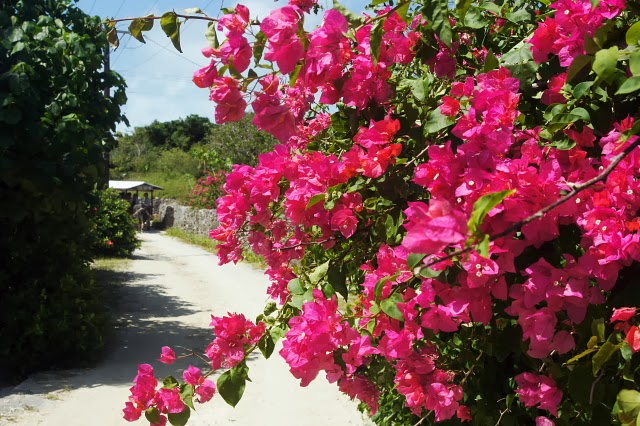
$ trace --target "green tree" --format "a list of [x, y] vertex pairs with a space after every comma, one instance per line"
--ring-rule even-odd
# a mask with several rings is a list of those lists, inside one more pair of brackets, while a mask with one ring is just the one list
[[[37, 369], [68, 364], [77, 356], [97, 353], [104, 341], [105, 314], [103, 304], [88, 267], [89, 255], [88, 221], [86, 206], [95, 187], [103, 184], [106, 173], [105, 154], [116, 144], [112, 134], [116, 123], [124, 120], [119, 107], [126, 101], [123, 81], [116, 73], [107, 73], [103, 66], [107, 43], [99, 18], [86, 15], [69, 0], [35, 0], [31, 1], [3, 0], [0, 4], [0, 165], [0, 258], [3, 264], [0, 274], [0, 364], [19, 375]], [[109, 87], [113, 89], [113, 96], [104, 96]]]
[[259, 154], [271, 151], [278, 141], [271, 135], [258, 129], [252, 122], [254, 114], [247, 114], [242, 120], [212, 127], [205, 139], [206, 146], [217, 153], [218, 157], [226, 161], [231, 164], [244, 164], [253, 165], [257, 164]]

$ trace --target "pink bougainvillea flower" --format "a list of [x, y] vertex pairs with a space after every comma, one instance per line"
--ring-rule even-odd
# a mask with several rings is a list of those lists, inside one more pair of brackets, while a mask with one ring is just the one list
[[623, 308], [614, 309], [613, 313], [611, 317], [610, 322], [623, 321], [628, 321], [636, 315], [638, 308], [623, 307]]
[[195, 392], [198, 396], [198, 401], [201, 403], [205, 403], [211, 400], [215, 396], [216, 390], [216, 386], [210, 379], [205, 379], [200, 385], [196, 387]]
[[304, 55], [305, 50], [300, 39], [297, 34], [298, 30], [298, 25], [301, 20], [302, 16], [301, 10], [295, 6], [289, 5], [282, 8], [272, 11], [270, 15], [262, 21], [260, 28], [267, 37], [269, 44], [269, 50], [265, 55], [265, 60], [275, 61], [283, 74], [288, 74], [292, 72], [298, 62]]
[[355, 233], [358, 224], [358, 220], [355, 216], [352, 210], [348, 208], [341, 208], [333, 213], [331, 220], [331, 229], [335, 231], [339, 231], [346, 239], [350, 237]]
[[317, 5], [318, 1], [319, 0], [289, 0], [289, 5], [293, 5], [298, 7], [305, 12], [310, 12], [313, 7]]
[[210, 99], [217, 104], [215, 113], [216, 123], [221, 124], [229, 122], [239, 121], [245, 114], [247, 104], [240, 89], [240, 85], [238, 81], [230, 77], [223, 77], [214, 79], [214, 84], [210, 94]]
[[204, 380], [200, 369], [191, 365], [183, 373], [183, 377], [186, 383], [195, 386], [201, 384]]
[[640, 329], [636, 326], [632, 326], [629, 330], [627, 334], [626, 339], [633, 352], [639, 352], [640, 350]]
[[429, 205], [421, 202], [415, 202], [409, 203], [409, 207], [405, 212], [407, 216], [405, 227], [408, 231], [402, 243], [411, 253], [418, 253], [431, 254], [440, 252], [451, 244], [459, 244], [467, 238], [468, 229], [466, 216], [461, 212], [457, 210], [446, 201], [432, 200]]
[[161, 354], [160, 361], [166, 364], [173, 364], [176, 360], [176, 356], [175, 351], [171, 348], [167, 346], [163, 346]]
[[455, 116], [459, 113], [460, 109], [460, 102], [456, 99], [450, 96], [444, 96], [442, 99], [443, 104], [439, 107], [442, 113], [447, 116]]
[[562, 391], [557, 388], [555, 380], [550, 377], [526, 372], [514, 377], [519, 387], [516, 391], [523, 403], [528, 407], [532, 407], [538, 405], [540, 409], [544, 409], [557, 416], [558, 412], [558, 406], [562, 399], [563, 395]]
[[170, 389], [162, 388], [158, 390], [155, 399], [158, 409], [163, 413], [175, 414], [180, 413], [185, 410], [186, 406], [182, 400], [180, 394], [180, 387]]
[[196, 71], [193, 76], [193, 81], [198, 87], [203, 88], [208, 88], [212, 86], [215, 79], [218, 75], [215, 63], [212, 61], [209, 65]]
[[545, 417], [539, 416], [537, 418], [536, 416], [536, 421], [535, 426], [555, 426], [555, 422], [550, 419], [549, 419]]

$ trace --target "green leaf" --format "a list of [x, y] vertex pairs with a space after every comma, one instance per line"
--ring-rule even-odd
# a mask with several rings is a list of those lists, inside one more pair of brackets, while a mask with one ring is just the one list
[[119, 46], [119, 38], [116, 30], [114, 26], [107, 34], [107, 39], [111, 46], [116, 50]]
[[303, 68], [303, 64], [298, 64], [294, 69], [289, 76], [289, 83], [290, 87], [294, 87], [302, 69]]
[[603, 342], [606, 340], [605, 331], [605, 322], [603, 318], [594, 318], [591, 324], [591, 331], [593, 335], [597, 337], [597, 342]]
[[322, 193], [314, 195], [307, 204], [305, 209], [307, 210], [319, 203], [326, 200], [327, 194], [323, 193]]
[[413, 271], [417, 266], [421, 264], [423, 260], [427, 255], [425, 254], [415, 253], [413, 253], [409, 255], [407, 259], [407, 263], [409, 267], [409, 269]]
[[330, 262], [331, 261], [326, 261], [326, 262], [316, 267], [309, 275], [309, 280], [310, 280], [312, 284], [317, 284], [320, 280], [326, 276], [329, 268]]
[[341, 266], [337, 264], [332, 262], [328, 271], [327, 276], [327, 280], [334, 290], [343, 297], [346, 302], [348, 295], [348, 290], [346, 282], [347, 277]]
[[586, 93], [587, 93], [594, 83], [593, 81], [586, 81], [578, 84], [574, 87], [573, 94], [575, 98], [576, 99], [580, 99]]
[[514, 23], [519, 23], [527, 21], [531, 19], [531, 15], [524, 7], [513, 12], [507, 13], [505, 17], [508, 20]]
[[288, 287], [289, 291], [293, 294], [301, 295], [305, 293], [307, 291], [306, 290], [302, 285], [299, 278], [295, 278], [290, 281], [289, 280]]
[[151, 407], [145, 411], [145, 418], [152, 424], [156, 424], [160, 423], [161, 419], [160, 418], [160, 413], [157, 407]]
[[466, 26], [473, 29], [477, 29], [484, 28], [490, 24], [490, 21], [482, 14], [482, 10], [473, 6], [471, 9], [469, 9], [464, 18], [463, 23]]
[[622, 389], [618, 394], [616, 400], [618, 406], [622, 412], [631, 417], [637, 417], [640, 413], [640, 392], [634, 390], [626, 389]]
[[426, 17], [440, 38], [447, 46], [451, 47], [453, 39], [452, 29], [449, 18], [448, 0], [431, 0], [425, 5]]
[[364, 25], [366, 22], [364, 17], [357, 14], [348, 9], [337, 0], [333, 0], [333, 9], [335, 9], [347, 18], [352, 27], [358, 27]]
[[266, 44], [267, 38], [263, 31], [259, 31], [255, 37], [256, 39], [254, 45], [253, 52], [253, 56], [256, 67], [260, 63]]
[[220, 376], [217, 381], [217, 385], [218, 391], [227, 404], [235, 407], [241, 399], [245, 389], [247, 376], [247, 368], [241, 364], [227, 371]]
[[398, 307], [398, 303], [404, 302], [402, 295], [394, 293], [387, 299], [383, 300], [380, 304], [382, 311], [389, 316], [400, 321], [405, 321], [402, 313]]
[[370, 40], [371, 56], [372, 54], [374, 64], [378, 63], [378, 59], [381, 51], [382, 42], [382, 38], [384, 31], [384, 20], [378, 20], [375, 24], [372, 30]]
[[477, 200], [474, 204], [474, 208], [468, 224], [469, 230], [472, 235], [476, 233], [489, 212], [499, 204], [506, 198], [516, 192], [516, 190], [506, 190], [484, 195]]
[[631, 73], [635, 76], [639, 76], [640, 74], [640, 51], [636, 51], [632, 53], [631, 54], [629, 60], [629, 65]]
[[453, 120], [446, 116], [441, 112], [440, 108], [436, 108], [428, 113], [423, 127], [425, 134], [436, 133], [441, 130], [447, 128], [455, 122]]
[[597, 352], [592, 359], [592, 364], [593, 376], [597, 375], [603, 365], [610, 359], [613, 354], [619, 350], [618, 346], [608, 341], [607, 340], [600, 348]]
[[617, 91], [615, 95], [627, 94], [635, 92], [640, 90], [640, 76], [634, 76], [627, 79], [620, 87]]
[[258, 343], [258, 347], [262, 354], [267, 359], [271, 356], [275, 348], [275, 343], [272, 338], [269, 332], [266, 332], [262, 337]]
[[181, 384], [181, 390], [180, 394], [181, 398], [187, 406], [188, 406], [193, 409], [195, 409], [193, 402], [194, 390], [194, 386], [190, 384], [186, 383]]
[[170, 39], [173, 45], [178, 51], [182, 53], [180, 42], [180, 25], [181, 25], [175, 12], [168, 12], [163, 14], [161, 18], [161, 28]]
[[163, 381], [163, 387], [167, 389], [171, 389], [176, 387], [180, 384], [179, 383], [173, 376], [167, 376]]
[[640, 40], [640, 22], [637, 22], [631, 26], [627, 31], [625, 37], [627, 44], [631, 46], [632, 45], [637, 45]]
[[566, 364], [572, 364], [584, 357], [598, 350], [596, 349], [598, 348], [590, 348], [592, 349], [588, 349], [577, 355], [573, 357], [566, 362]]
[[205, 15], [205, 13], [202, 9], [198, 7], [193, 7], [195, 8], [187, 8], [183, 11], [187, 14], [201, 14]]
[[174, 414], [171, 413], [167, 414], [168, 420], [171, 425], [176, 426], [184, 426], [187, 424], [190, 417], [190, 409], [187, 405], [182, 412]]
[[440, 271], [435, 270], [431, 268], [421, 268], [420, 272], [420, 276], [426, 278], [436, 278], [441, 275], [442, 272]]
[[572, 81], [579, 72], [593, 60], [593, 56], [589, 55], [580, 55], [573, 60], [567, 71], [567, 75], [566, 82], [568, 83]]
[[416, 100], [420, 101], [424, 101], [431, 85], [431, 81], [426, 77], [424, 78], [419, 78], [411, 81], [411, 91]]
[[464, 23], [462, 24], [468, 25], [465, 21], [465, 19], [466, 15], [470, 8], [473, 2], [473, 0], [459, 0], [456, 7], [458, 11], [458, 18]]
[[483, 70], [485, 73], [498, 68], [500, 65], [499, 61], [490, 48], [489, 50], [486, 57], [484, 65]]
[[210, 44], [214, 49], [218, 49], [220, 45], [215, 27], [215, 22], [210, 22], [208, 25], [207, 30], [205, 35]]
[[616, 45], [608, 49], [602, 49], [595, 54], [595, 58], [592, 69], [599, 77], [608, 82], [613, 76], [617, 67], [617, 63], [619, 55], [618, 48]]
[[132, 36], [142, 43], [146, 43], [142, 34], [143, 31], [148, 31], [152, 29], [154, 24], [154, 20], [147, 18], [139, 18], [133, 20], [129, 26], [129, 30]]
[[382, 293], [386, 283], [396, 279], [398, 275], [399, 274], [393, 274], [395, 275], [387, 276], [382, 278], [377, 282], [375, 287], [374, 290], [374, 295], [376, 300], [380, 300], [382, 296]]
[[477, 250], [482, 257], [486, 258], [490, 258], [490, 236], [486, 234], [485, 234], [482, 240], [477, 246]]

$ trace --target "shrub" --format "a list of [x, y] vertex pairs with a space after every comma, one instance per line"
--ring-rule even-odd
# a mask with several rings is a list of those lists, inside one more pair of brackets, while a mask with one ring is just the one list
[[95, 255], [110, 257], [129, 257], [141, 244], [136, 237], [137, 223], [136, 219], [131, 215], [129, 202], [121, 198], [119, 192], [111, 189], [102, 191], [95, 191], [97, 204], [90, 206], [91, 230], [91, 235], [93, 239], [93, 251]]
[[[637, 279], [640, 268], [640, 4], [637, 0], [459, 1], [455, 8], [446, 0], [371, 1], [374, 12], [358, 17], [335, 0], [319, 29], [303, 32], [305, 15], [320, 7], [315, 0], [293, 0], [257, 23], [240, 4], [211, 26], [209, 35], [221, 26], [226, 37], [211, 63], [195, 73], [194, 80], [216, 104], [216, 121], [239, 121], [250, 101], [256, 125], [282, 142], [252, 166], [234, 166], [217, 206], [219, 227], [212, 231], [222, 263], [241, 261], [246, 243], [267, 262], [273, 300], [253, 323], [241, 315], [213, 316], [214, 339], [205, 351], [213, 370], [222, 370], [217, 382], [220, 396], [231, 405], [237, 404], [249, 379], [248, 354], [260, 350], [267, 359], [283, 337], [279, 352], [303, 387], [322, 375], [352, 398], [359, 399], [378, 424], [523, 425], [640, 425], [640, 293]], [[188, 416], [193, 391], [209, 400], [214, 386], [188, 370], [179, 389], [172, 378], [157, 392], [139, 382], [156, 384], [151, 368], [141, 366], [132, 401], [174, 393], [171, 408], [152, 401], [142, 407], [129, 404], [125, 410], [127, 420], [151, 414], [174, 424]], [[242, 34], [246, 26], [261, 41], [251, 45]], [[252, 57], [230, 55], [253, 48], [255, 66], [249, 69]]]
[[205, 209], [212, 209], [216, 207], [216, 201], [223, 193], [223, 184], [226, 173], [223, 171], [216, 171], [208, 174], [207, 176], [201, 177], [193, 188], [189, 197], [189, 204], [191, 207]]
[[[75, 6], [71, 0], [36, 1], [2, 0], [0, 4], [0, 100], [0, 226], [0, 342], [0, 366], [18, 377], [38, 369], [70, 365], [79, 360], [95, 359], [103, 346], [106, 318], [102, 296], [93, 280], [88, 266], [92, 244], [87, 209], [93, 189], [104, 182], [106, 171], [105, 155], [115, 142], [110, 131], [121, 118], [120, 106], [126, 101], [123, 82], [116, 73], [104, 73], [104, 52], [108, 47], [99, 18], [91, 18]], [[111, 87], [112, 97], [104, 97], [104, 90]]]

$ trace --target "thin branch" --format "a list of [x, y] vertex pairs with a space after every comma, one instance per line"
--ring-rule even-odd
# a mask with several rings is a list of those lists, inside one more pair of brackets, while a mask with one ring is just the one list
[[601, 369], [599, 376], [596, 378], [592, 384], [591, 391], [590, 389], [589, 405], [592, 405], [593, 403], [594, 393], [596, 384], [601, 380], [604, 374], [604, 369]]
[[[525, 225], [533, 221], [541, 218], [547, 213], [572, 199], [583, 191], [606, 179], [622, 160], [628, 156], [632, 151], [640, 145], [640, 138], [632, 143], [613, 159], [607, 168], [599, 175], [581, 184], [573, 186], [570, 192], [555, 202], [547, 206], [528, 217], [516, 223], [502, 231], [489, 237], [492, 242], [519, 230]], [[460, 255], [465, 254], [473, 250], [473, 246], [469, 246], [464, 249], [458, 250], [446, 256], [431, 261], [424, 265], [420, 266], [418, 272], [444, 261], [452, 259]]]
[[[115, 19], [110, 19], [105, 22], [110, 24], [114, 24], [120, 22], [129, 21], [133, 21], [138, 19], [147, 20], [158, 20], [162, 19], [162, 16], [153, 15], [151, 16], [135, 17], [131, 17]], [[186, 20], [192, 19], [209, 21], [212, 22], [218, 22], [217, 18], [210, 17], [206, 15], [191, 15], [177, 14], [176, 12], [176, 17], [183, 18]]]

